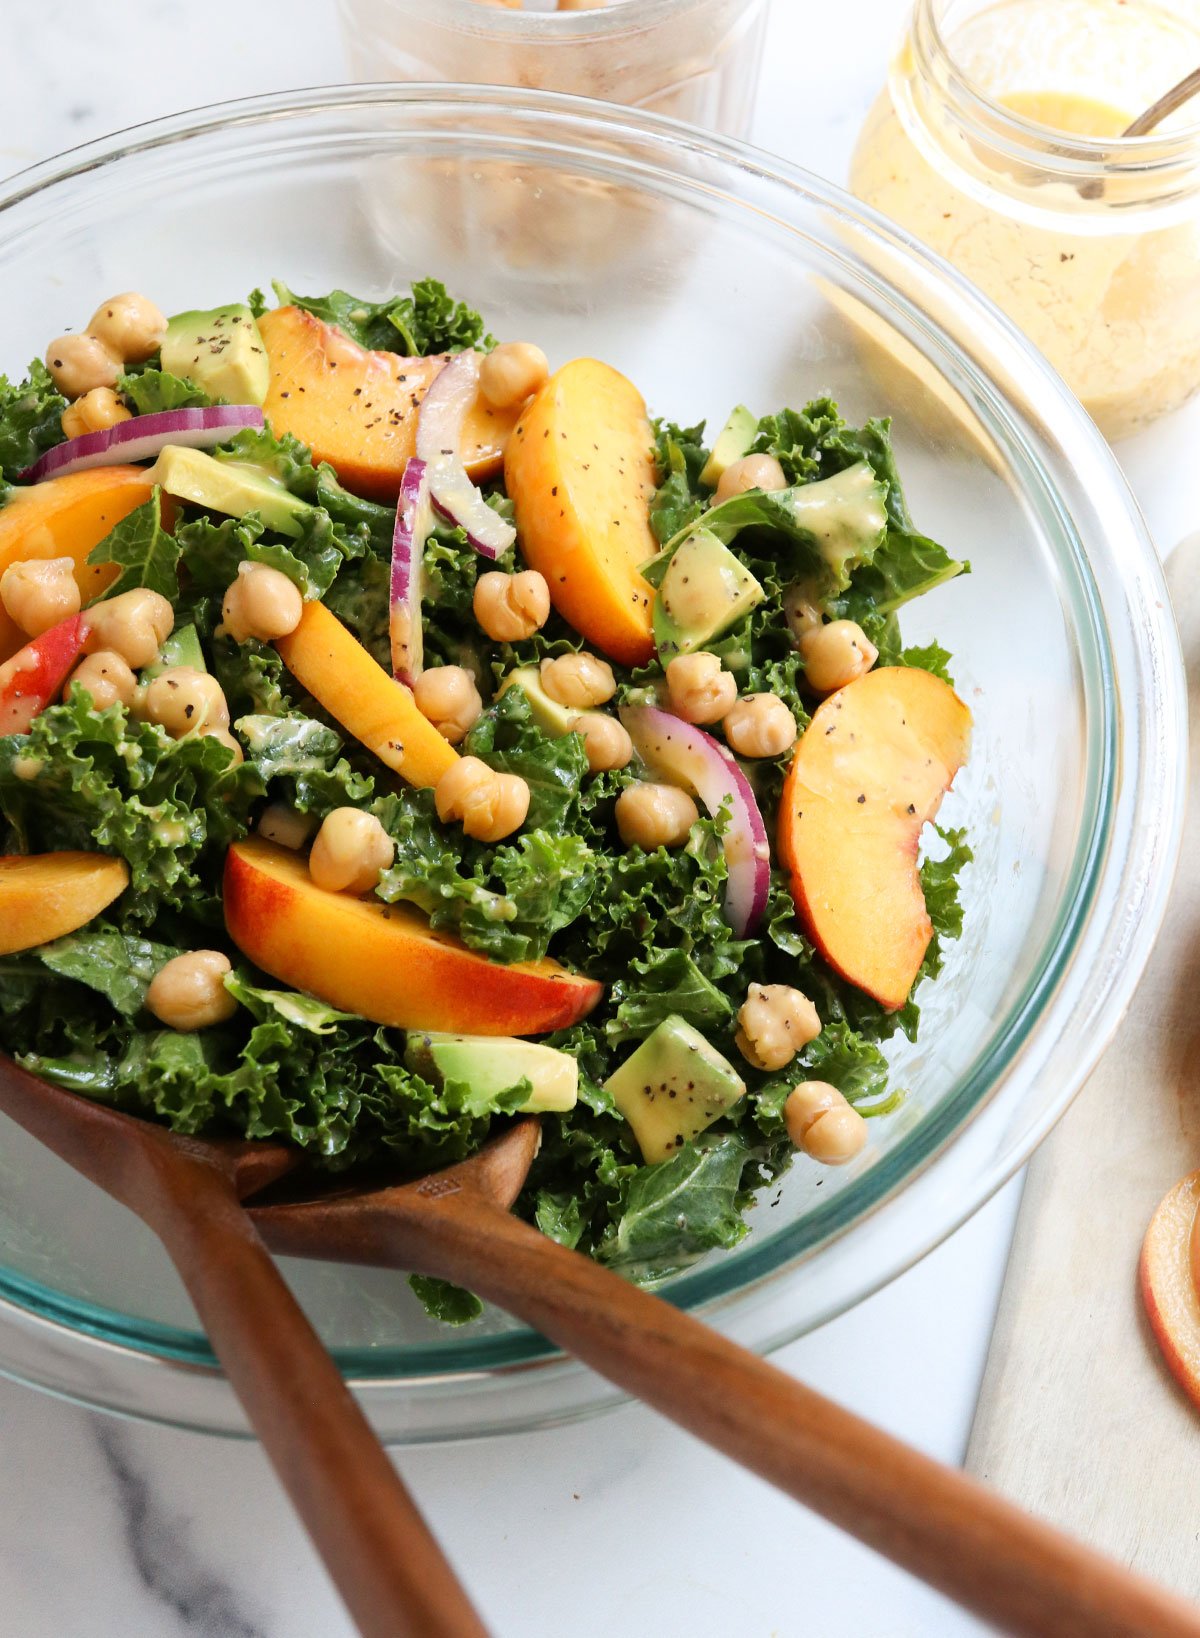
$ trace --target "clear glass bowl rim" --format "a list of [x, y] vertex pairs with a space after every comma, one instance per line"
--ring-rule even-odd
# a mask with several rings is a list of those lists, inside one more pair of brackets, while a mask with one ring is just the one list
[[[621, 135], [656, 146], [661, 172], [639, 164], [629, 174], [681, 180], [670, 164], [672, 152], [720, 165], [722, 186], [735, 192], [739, 173], [782, 188], [796, 200], [886, 246], [889, 256], [934, 277], [960, 320], [973, 320], [1008, 349], [1008, 361], [1037, 382], [1055, 425], [1091, 449], [1096, 477], [1141, 543], [1138, 562], [1124, 565], [1136, 583], [1146, 627], [1134, 636], [1154, 697], [1138, 701], [1139, 721], [1157, 712], [1151, 757], [1158, 776], [1158, 805], [1125, 826], [1119, 875], [1137, 896], [1136, 912], [1115, 918], [1089, 992], [1063, 1007], [1059, 991], [1097, 903], [1098, 889], [1111, 875], [1117, 773], [1134, 741], [1126, 741], [1097, 587], [1078, 538], [1069, 569], [1075, 614], [1097, 645], [1083, 660], [1100, 713], [1097, 743], [1091, 747], [1088, 846], [1076, 859], [1056, 939], [986, 1055], [944, 1100], [934, 1117], [916, 1126], [886, 1158], [803, 1223], [733, 1261], [680, 1276], [666, 1293], [678, 1306], [715, 1313], [788, 1276], [811, 1252], [876, 1214], [910, 1182], [937, 1162], [970, 1118], [995, 1099], [1033, 1039], [1077, 1019], [1075, 1065], [1043, 1117], [976, 1176], [952, 1213], [894, 1253], [813, 1320], [752, 1339], [757, 1347], [775, 1347], [861, 1300], [923, 1256], [977, 1210], [1017, 1169], [1066, 1108], [1108, 1042], [1140, 976], [1162, 916], [1181, 836], [1186, 752], [1186, 698], [1181, 657], [1156, 552], [1118, 467], [1081, 407], [1010, 322], [953, 268], [838, 187], [744, 143], [706, 133], [672, 119], [567, 95], [468, 85], [383, 84], [306, 89], [211, 105], [121, 131], [16, 173], [0, 191], [0, 241], [5, 237], [5, 217], [17, 204], [136, 155], [221, 131], [382, 106], [410, 110], [416, 105], [544, 120], [566, 155], [573, 133], [614, 146]], [[56, 1346], [104, 1350], [111, 1370], [121, 1354], [139, 1365], [206, 1375], [218, 1372], [205, 1338], [194, 1332], [136, 1322], [0, 1270], [0, 1317], [52, 1332]], [[337, 1350], [338, 1363], [368, 1400], [372, 1384], [416, 1387], [543, 1367], [558, 1355], [554, 1347], [530, 1331], [407, 1349], [403, 1354]], [[960, 357], [958, 341], [863, 264], [857, 271]], [[1107, 1028], [1095, 1028], [1097, 1001], [1104, 1001]], [[111, 1407], [137, 1411], [117, 1393]], [[1000, 391], [976, 370], [994, 400]]]

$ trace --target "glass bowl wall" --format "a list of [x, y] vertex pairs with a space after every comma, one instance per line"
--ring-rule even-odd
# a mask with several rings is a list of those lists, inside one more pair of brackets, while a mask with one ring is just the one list
[[[968, 923], [940, 982], [924, 993], [921, 1041], [894, 1050], [895, 1079], [911, 1091], [900, 1113], [875, 1123], [866, 1155], [836, 1174], [799, 1163], [755, 1213], [747, 1241], [670, 1282], [667, 1293], [758, 1348], [792, 1337], [862, 1298], [944, 1237], [1014, 1170], [1069, 1102], [1120, 1016], [1158, 926], [1179, 836], [1184, 709], [1181, 668], [1156, 555], [1129, 492], [1091, 422], [1022, 338], [959, 277], [835, 189], [754, 151], [650, 116], [549, 95], [390, 85], [301, 93], [188, 114], [111, 139], [12, 179], [0, 203], [0, 284], [7, 295], [2, 354], [10, 375], [114, 290], [142, 288], [167, 311], [229, 302], [278, 276], [296, 290], [381, 294], [430, 271], [482, 309], [498, 336], [537, 339], [555, 360], [594, 353], [635, 378], [656, 415], [715, 424], [740, 400], [762, 412], [830, 391], [850, 420], [892, 414], [899, 460], [917, 525], [972, 562], [973, 572], [906, 611], [907, 641], [942, 640], [976, 722], [973, 757], [943, 809], [944, 823], [969, 826], [976, 857], [964, 881]], [[162, 1252], [142, 1227], [5, 1122], [0, 1146], [0, 1369], [55, 1391], [140, 1415], [235, 1433], [244, 1425]], [[385, 1437], [418, 1440], [534, 1425], [598, 1408], [612, 1391], [499, 1313], [458, 1332], [427, 1323], [401, 1275], [290, 1263], [288, 1275]]]

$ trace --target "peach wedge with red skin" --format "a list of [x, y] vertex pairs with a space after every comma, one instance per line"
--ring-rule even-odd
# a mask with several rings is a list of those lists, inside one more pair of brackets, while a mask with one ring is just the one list
[[451, 936], [432, 930], [424, 916], [407, 906], [320, 889], [311, 880], [304, 857], [256, 838], [234, 844], [228, 852], [224, 878], [224, 905], [228, 934], [247, 957], [272, 976], [341, 1009], [392, 1027], [497, 1036], [537, 1035], [572, 1025], [592, 1010], [604, 992], [602, 984], [571, 973], [552, 960], [505, 966], [491, 961]]
[[82, 928], [117, 898], [129, 883], [129, 869], [123, 860], [103, 854], [68, 851], [28, 856], [0, 856], [0, 956], [34, 948]]
[[75, 613], [33, 639], [0, 666], [0, 736], [25, 733], [42, 710], [57, 699], [71, 671], [83, 652], [90, 629], [85, 615]]
[[945, 681], [915, 667], [878, 668], [832, 694], [818, 709], [798, 745], [784, 785], [778, 820], [778, 852], [789, 874], [797, 912], [808, 936], [833, 969], [891, 1011], [904, 1006], [932, 935], [918, 868], [919, 839], [924, 825], [932, 820], [968, 753], [971, 721], [968, 709]]
[[1168, 1367], [1188, 1396], [1200, 1406], [1200, 1289], [1197, 1278], [1200, 1272], [1200, 1171], [1193, 1172], [1176, 1184], [1161, 1201], [1149, 1224], [1143, 1244], [1139, 1267], [1140, 1288], [1148, 1320]]

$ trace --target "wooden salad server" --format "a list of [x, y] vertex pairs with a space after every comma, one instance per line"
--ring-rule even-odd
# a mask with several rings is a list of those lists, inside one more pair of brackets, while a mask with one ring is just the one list
[[486, 1631], [355, 1400], [283, 1278], [239, 1201], [298, 1166], [303, 1156], [295, 1148], [273, 1143], [199, 1141], [105, 1107], [31, 1075], [0, 1054], [0, 1110], [146, 1223], [161, 1240], [191, 1296], [210, 1343], [352, 1617], [367, 1638], [486, 1638]]
[[282, 1254], [400, 1268], [452, 1280], [516, 1315], [607, 1378], [1003, 1631], [1044, 1638], [1200, 1638], [1200, 1610], [1033, 1518], [955, 1469], [943, 1466], [846, 1411], [692, 1317], [547, 1237], [510, 1213], [538, 1149], [538, 1122], [525, 1117], [465, 1162], [408, 1184], [250, 1209], [270, 1249]]

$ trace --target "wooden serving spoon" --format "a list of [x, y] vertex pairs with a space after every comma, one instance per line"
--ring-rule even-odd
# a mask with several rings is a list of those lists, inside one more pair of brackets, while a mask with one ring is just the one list
[[485, 1638], [487, 1633], [339, 1372], [297, 1303], [239, 1202], [300, 1165], [301, 1152], [281, 1144], [202, 1141], [178, 1135], [44, 1082], [0, 1055], [0, 1109], [69, 1164], [143, 1219], [164, 1244], [189, 1293], [214, 1351], [360, 1631], [372, 1638]]
[[1200, 1611], [1017, 1509], [961, 1473], [931, 1460], [838, 1406], [683, 1312], [553, 1241], [510, 1213], [539, 1146], [537, 1119], [523, 1118], [467, 1161], [412, 1183], [249, 1210], [270, 1248], [281, 1254], [414, 1270], [461, 1284], [519, 1317], [621, 1387], [966, 1607], [1013, 1634], [1059, 1638], [1200, 1638]]

